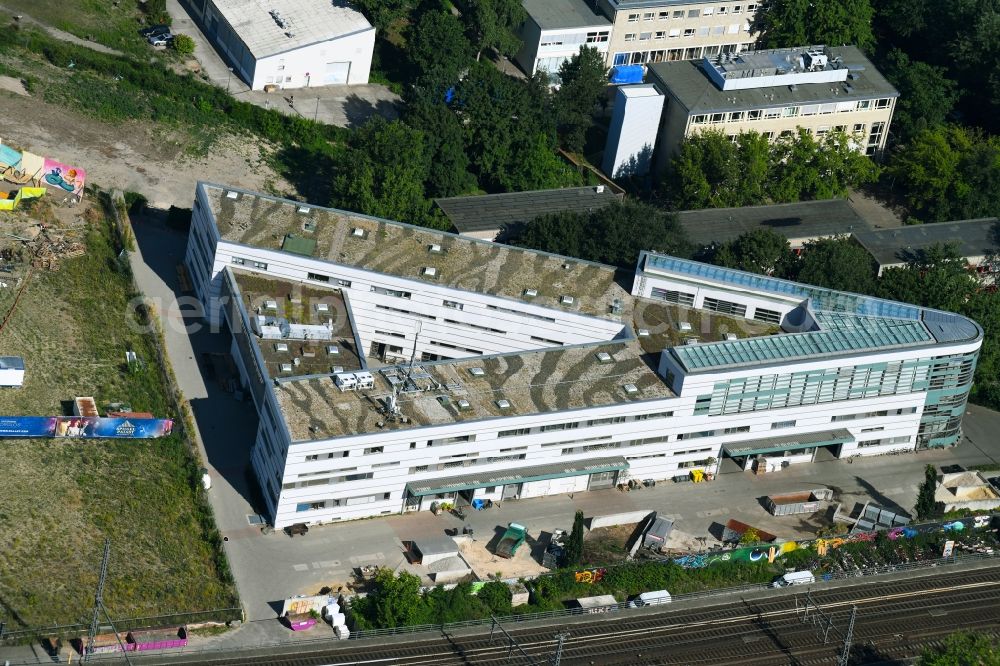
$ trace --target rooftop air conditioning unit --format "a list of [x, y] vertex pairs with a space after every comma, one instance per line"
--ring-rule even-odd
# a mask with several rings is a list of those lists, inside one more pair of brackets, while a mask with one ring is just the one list
[[374, 377], [372, 373], [365, 371], [355, 372], [355, 376], [357, 380], [357, 388], [361, 390], [374, 388]]
[[342, 392], [355, 390], [358, 386], [358, 377], [353, 373], [346, 373], [343, 372], [335, 374], [334, 379], [335, 384]]
[[485, 376], [485, 370], [481, 367], [473, 367], [469, 369], [469, 372], [472, 376], [479, 377]]
[[538, 293], [537, 289], [529, 288], [524, 290], [523, 295], [527, 297], [535, 297], [539, 294]]
[[357, 237], [364, 237], [365, 235], [365, 230], [361, 228], [357, 227], [352, 229], [352, 236]]
[[638, 392], [638, 387], [634, 384], [629, 383], [622, 386], [626, 394], [632, 395]]
[[275, 351], [280, 352], [287, 352], [289, 350], [287, 343], [275, 343], [274, 346]]
[[472, 406], [469, 401], [465, 399], [459, 399], [457, 402], [458, 408], [464, 410], [468, 409]]
[[297, 208], [297, 212], [301, 214], [308, 214], [310, 211], [312, 209], [306, 206], [300, 206]]
[[564, 305], [572, 305], [575, 301], [574, 296], [565, 295], [560, 298], [560, 303]]
[[677, 329], [680, 331], [692, 331], [692, 326], [690, 322], [682, 321], [677, 323]]
[[334, 374], [343, 373], [344, 371], [344, 367], [342, 366], [332, 366], [330, 371]]
[[239, 198], [239, 193], [235, 191], [227, 191], [225, 196], [229, 199], [233, 199], [234, 200]]
[[598, 361], [602, 363], [607, 363], [612, 360], [612, 356], [609, 353], [601, 351], [603, 352], [599, 352], [595, 355]]
[[280, 371], [284, 373], [288, 373], [292, 372], [293, 368], [292, 364], [288, 363], [284, 363], [280, 365]]
[[326, 353], [329, 355], [339, 355], [339, 347], [335, 345], [328, 345], [326, 348]]
[[684, 340], [684, 345], [688, 346], [700, 344], [698, 339], [693, 337], [689, 337]]
[[443, 250], [442, 249], [441, 245], [437, 244], [430, 244], [428, 247], [428, 251], [434, 253], [439, 253]]
[[734, 333], [725, 333], [723, 336], [723, 340], [728, 341], [733, 341], [738, 339], [738, 336]]
[[424, 267], [422, 271], [422, 275], [432, 277], [437, 275], [437, 269], [433, 267]]
[[495, 404], [498, 408], [504, 410], [511, 408], [511, 403], [505, 399], [498, 399]]

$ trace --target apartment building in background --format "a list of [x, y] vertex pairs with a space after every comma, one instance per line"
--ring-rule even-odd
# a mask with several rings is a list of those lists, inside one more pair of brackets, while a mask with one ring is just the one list
[[705, 130], [719, 130], [734, 139], [741, 132], [757, 131], [773, 140], [803, 127], [818, 137], [838, 129], [852, 136], [857, 149], [869, 155], [879, 155], [884, 148], [898, 93], [857, 47], [805, 47], [724, 54], [696, 61], [659, 63], [649, 66], [650, 80], [667, 96], [657, 147], [657, 170], [662, 171], [684, 138]]
[[583, 0], [522, 0], [522, 5], [528, 17], [521, 27], [519, 34], [523, 44], [515, 59], [530, 77], [539, 71], [546, 71], [552, 83], [558, 83], [558, 73], [562, 64], [576, 55], [584, 46], [596, 49], [603, 54], [607, 52], [611, 31], [611, 22], [602, 14], [594, 10], [593, 3]]
[[958, 315], [790, 282], [651, 253], [642, 253], [631, 281], [607, 266], [216, 185], [198, 183], [185, 262], [206, 317], [232, 333], [231, 354], [259, 416], [257, 437], [246, 444], [269, 519], [276, 527], [426, 510], [435, 502], [469, 503], [475, 499], [507, 500], [611, 487], [628, 479], [664, 479], [723, 468], [776, 474], [787, 465], [956, 444], [959, 434], [982, 336], [979, 325]]
[[621, 65], [643, 64], [696, 59], [721, 53], [732, 53], [752, 48], [754, 40], [750, 32], [750, 24], [758, 6], [758, 2], [692, 2], [688, 0], [594, 0], [612, 21], [611, 39], [607, 48], [609, 67]]

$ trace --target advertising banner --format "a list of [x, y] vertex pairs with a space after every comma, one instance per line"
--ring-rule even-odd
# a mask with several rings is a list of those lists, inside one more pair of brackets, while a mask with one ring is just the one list
[[82, 197], [86, 172], [81, 168], [73, 167], [45, 157], [43, 171], [43, 179], [46, 185], [57, 187], [78, 197]]
[[16, 417], [0, 417], [0, 437], [37, 438], [49, 437], [94, 439], [115, 438], [156, 438], [168, 435], [172, 432], [173, 421], [169, 419], [89, 417], [51, 417], [20, 416]]

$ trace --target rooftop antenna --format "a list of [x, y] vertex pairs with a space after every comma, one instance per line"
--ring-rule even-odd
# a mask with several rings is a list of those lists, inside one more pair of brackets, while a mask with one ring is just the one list
[[99, 615], [102, 610], [115, 635], [127, 663], [131, 666], [131, 661], [119, 634], [103, 602], [103, 591], [107, 576], [110, 552], [110, 539], [105, 539], [103, 555], [99, 579], [95, 595], [95, 600], [93, 614], [88, 636], [88, 640], [83, 660], [88, 662], [93, 652], [94, 643], [99, 625]]
[[393, 387], [392, 393], [389, 397], [387, 407], [390, 416], [395, 416], [399, 414], [398, 397], [399, 393], [406, 385], [410, 380], [414, 364], [420, 331], [421, 333], [422, 322], [416, 321], [416, 329], [414, 337], [413, 347], [407, 369], [402, 381], [397, 385]]

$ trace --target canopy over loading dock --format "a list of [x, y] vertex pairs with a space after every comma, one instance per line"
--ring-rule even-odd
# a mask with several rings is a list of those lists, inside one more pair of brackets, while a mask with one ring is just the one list
[[785, 454], [797, 452], [807, 452], [811, 449], [813, 454], [818, 447], [834, 445], [840, 445], [854, 441], [853, 435], [846, 429], [835, 429], [837, 430], [824, 431], [795, 436], [776, 437], [724, 444], [723, 449], [725, 455], [732, 458], [742, 458], [758, 456], [765, 456], [769, 454]]

